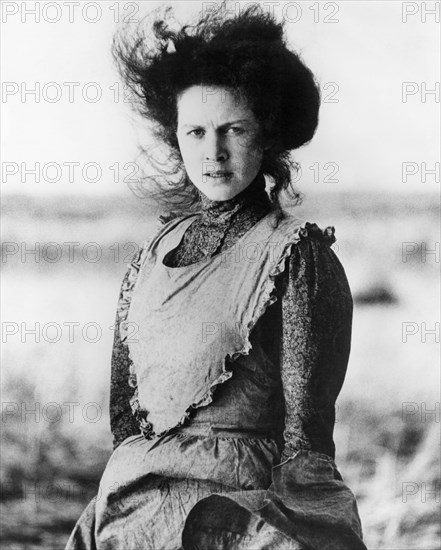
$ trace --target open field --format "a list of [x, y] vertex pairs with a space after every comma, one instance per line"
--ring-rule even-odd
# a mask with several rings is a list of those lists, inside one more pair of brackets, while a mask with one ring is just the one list
[[[2, 352], [2, 549], [62, 549], [70, 531], [84, 506], [94, 496], [100, 475], [111, 452], [111, 438], [107, 413], [113, 324], [119, 287], [130, 256], [155, 227], [155, 220], [136, 199], [106, 198], [38, 199], [11, 196], [3, 201]], [[435, 550], [440, 548], [439, 506], [440, 496], [439, 456], [440, 407], [439, 332], [432, 332], [439, 317], [439, 216], [436, 196], [356, 194], [313, 196], [298, 210], [299, 216], [322, 226], [335, 225], [337, 240], [335, 250], [345, 268], [355, 299], [352, 352], [345, 384], [338, 401], [336, 431], [337, 463], [344, 479], [357, 496], [367, 545], [370, 550]], [[438, 255], [429, 253], [438, 245]]]

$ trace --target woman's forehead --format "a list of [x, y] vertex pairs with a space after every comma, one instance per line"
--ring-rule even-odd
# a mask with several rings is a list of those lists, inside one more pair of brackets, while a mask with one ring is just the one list
[[177, 105], [179, 121], [182, 126], [186, 124], [194, 124], [198, 119], [201, 123], [209, 121], [215, 121], [219, 124], [238, 122], [252, 122], [255, 120], [254, 115], [244, 98], [231, 89], [217, 86], [197, 85], [189, 88], [182, 92], [178, 97]]

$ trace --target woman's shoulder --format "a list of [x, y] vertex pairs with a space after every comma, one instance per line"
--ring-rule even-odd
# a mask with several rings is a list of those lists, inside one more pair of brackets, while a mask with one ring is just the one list
[[336, 242], [335, 231], [335, 227], [332, 225], [326, 225], [320, 226], [314, 222], [306, 221], [288, 210], [280, 214], [273, 212], [273, 220], [276, 220], [276, 227], [282, 231], [286, 231], [291, 234], [294, 239], [298, 242], [307, 241], [318, 241], [331, 247]]
[[125, 332], [123, 322], [127, 320], [128, 313], [133, 294], [137, 279], [143, 263], [143, 259], [152, 241], [165, 225], [160, 216], [156, 221], [156, 224], [150, 232], [150, 235], [139, 241], [136, 251], [130, 260], [126, 265], [126, 270], [121, 284], [117, 308], [117, 319], [120, 325], [122, 341], [124, 341]]
[[132, 259], [127, 265], [129, 273], [132, 277], [135, 277], [139, 271], [142, 265], [144, 256], [149, 248], [156, 240], [179, 224], [182, 221], [188, 217], [188, 215], [181, 215], [173, 213], [158, 216], [153, 224], [148, 236], [145, 238], [140, 240], [138, 245], [137, 250]]
[[[350, 297], [350, 290], [345, 271], [336, 253], [336, 234], [334, 225], [322, 226], [312, 222], [302, 222], [295, 232], [295, 237], [291, 247], [285, 252], [285, 267], [284, 274], [285, 284], [293, 288], [308, 288], [308, 294], [317, 294], [335, 293], [336, 289]], [[299, 223], [292, 219], [293, 224]]]
[[314, 222], [305, 221], [291, 213], [285, 213], [277, 222], [274, 235], [280, 235], [283, 243], [285, 243], [280, 261], [298, 262], [302, 259], [318, 263], [327, 261], [331, 258], [336, 258], [334, 251], [336, 242], [335, 229], [334, 225], [320, 226]]
[[141, 265], [142, 257], [144, 251], [147, 245], [147, 241], [143, 241], [139, 246], [137, 251], [130, 262], [127, 264], [127, 268], [121, 284], [117, 306], [117, 323], [119, 327], [121, 336], [121, 341], [124, 342], [127, 336], [126, 329], [126, 323], [133, 293], [136, 282]]
[[325, 226], [322, 228], [315, 223], [308, 222], [304, 222], [302, 226], [299, 231], [300, 240], [307, 240], [318, 241], [330, 247], [334, 244], [336, 240], [335, 233], [335, 226]]

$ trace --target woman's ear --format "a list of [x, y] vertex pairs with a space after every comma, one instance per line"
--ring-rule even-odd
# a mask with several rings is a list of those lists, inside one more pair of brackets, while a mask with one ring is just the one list
[[269, 149], [273, 146], [274, 143], [274, 139], [272, 138], [267, 138], [264, 142], [264, 146], [263, 148], [265, 151]]
[[273, 132], [263, 131], [261, 140], [262, 138], [263, 150], [265, 151], [269, 150], [274, 145], [275, 141], [275, 136], [271, 133]]

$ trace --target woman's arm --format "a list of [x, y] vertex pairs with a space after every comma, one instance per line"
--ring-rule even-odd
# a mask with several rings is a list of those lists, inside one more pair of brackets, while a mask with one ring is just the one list
[[113, 444], [115, 450], [127, 437], [141, 433], [140, 421], [134, 415], [130, 401], [137, 391], [136, 386], [136, 380], [130, 369], [132, 362], [129, 356], [129, 349], [126, 341], [128, 337], [128, 327], [124, 324], [127, 320], [129, 310], [133, 292], [141, 265], [142, 254], [148, 245], [148, 241], [144, 241], [139, 250], [129, 265], [121, 286], [118, 302], [116, 315], [113, 350], [111, 364], [110, 414], [111, 431], [114, 437]]
[[335, 420], [335, 402], [344, 381], [350, 349], [352, 317], [352, 298], [344, 270], [330, 246], [335, 240], [329, 228], [323, 232], [315, 225], [308, 224], [300, 242], [294, 246], [291, 256], [287, 260], [287, 275], [282, 293], [282, 324], [281, 375], [285, 400], [285, 448], [282, 454], [284, 460], [300, 449], [317, 451], [334, 458], [335, 450], [333, 439], [333, 431]]
[[115, 449], [128, 437], [140, 433], [140, 429], [133, 415], [129, 402], [134, 393], [134, 389], [129, 384], [129, 371], [131, 363], [127, 344], [123, 343], [121, 339], [121, 323], [126, 320], [129, 306], [128, 295], [127, 290], [129, 285], [130, 275], [132, 268], [130, 267], [123, 280], [121, 287], [118, 303], [115, 325], [114, 340], [111, 363], [110, 411], [110, 419], [111, 429], [113, 436], [113, 448]]

